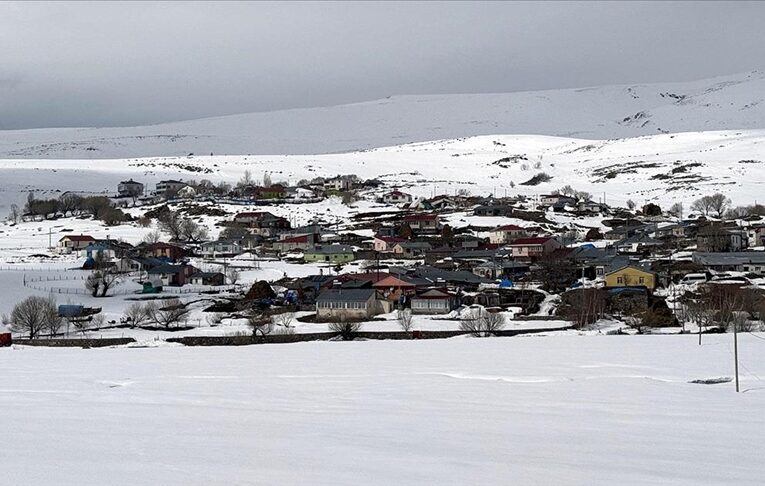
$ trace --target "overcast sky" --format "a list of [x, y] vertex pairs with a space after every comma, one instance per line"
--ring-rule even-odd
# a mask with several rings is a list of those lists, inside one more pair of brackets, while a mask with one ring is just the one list
[[337, 104], [375, 99], [398, 94], [501, 92], [609, 84], [691, 80], [758, 69], [765, 65], [765, 3], [574, 3], [327, 3], [136, 3], [0, 3], [0, 128], [137, 125], [234, 113]]

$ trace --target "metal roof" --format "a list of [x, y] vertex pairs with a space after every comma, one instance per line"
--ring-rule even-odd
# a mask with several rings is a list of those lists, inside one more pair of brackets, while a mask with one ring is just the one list
[[377, 293], [375, 289], [327, 289], [318, 296], [316, 300], [318, 302], [366, 302]]

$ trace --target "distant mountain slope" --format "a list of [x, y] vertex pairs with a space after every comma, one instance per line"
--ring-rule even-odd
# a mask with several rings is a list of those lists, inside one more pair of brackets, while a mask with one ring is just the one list
[[[150, 191], [160, 179], [172, 178], [235, 182], [249, 169], [256, 180], [268, 172], [273, 180], [295, 184], [299, 180], [353, 173], [364, 179], [376, 178], [384, 184], [380, 192], [396, 187], [417, 196], [426, 197], [465, 190], [475, 195], [505, 195], [524, 194], [533, 198], [567, 185], [591, 193], [594, 199], [623, 206], [629, 198], [641, 205], [654, 201], [665, 207], [682, 201], [688, 209], [695, 198], [718, 191], [728, 195], [737, 206], [762, 201], [765, 182], [765, 130], [744, 130], [667, 134], [603, 141], [533, 135], [495, 135], [417, 143], [349, 153], [316, 155], [288, 155], [160, 157], [90, 161], [84, 160], [0, 160], [0, 214], [6, 214], [9, 203], [23, 204], [29, 190], [41, 197], [56, 197], [68, 190], [87, 193], [114, 192], [119, 181], [131, 178], [145, 183]], [[302, 208], [289, 204], [286, 212], [300, 212]], [[549, 181], [540, 181], [539, 173], [547, 173]]]
[[765, 73], [754, 72], [691, 82], [617, 86], [498, 94], [397, 96], [382, 100], [327, 107], [243, 114], [139, 127], [113, 128], [48, 129], [0, 131], [0, 158], [64, 158], [91, 159], [214, 154], [298, 154], [343, 152], [422, 141], [494, 134], [535, 134], [593, 139], [623, 138], [672, 132], [765, 128]]

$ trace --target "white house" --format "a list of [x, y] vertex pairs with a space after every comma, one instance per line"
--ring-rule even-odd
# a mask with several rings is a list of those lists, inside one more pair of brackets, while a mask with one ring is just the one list
[[398, 205], [401, 204], [408, 204], [412, 202], [412, 195], [396, 190], [394, 190], [387, 193], [382, 196], [382, 202], [386, 204]]
[[510, 224], [510, 225], [499, 226], [490, 232], [489, 235], [490, 243], [495, 244], [504, 244], [509, 243], [516, 239], [528, 236], [526, 230], [522, 227]]

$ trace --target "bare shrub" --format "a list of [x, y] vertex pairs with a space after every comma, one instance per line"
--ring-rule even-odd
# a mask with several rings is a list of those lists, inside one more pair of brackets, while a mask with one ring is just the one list
[[253, 337], [261, 336], [262, 337], [271, 334], [274, 329], [274, 324], [270, 318], [261, 314], [255, 314], [247, 317], [247, 324], [251, 329]]
[[328, 323], [328, 327], [330, 331], [337, 333], [341, 336], [343, 340], [352, 340], [355, 336], [356, 333], [360, 331], [362, 326], [361, 322], [355, 321], [349, 321], [343, 318], [338, 321]]
[[208, 325], [214, 327], [220, 325], [222, 321], [226, 314], [219, 312], [213, 312], [207, 314], [205, 319]]
[[275, 325], [284, 328], [289, 328], [291, 327], [295, 317], [295, 314], [291, 312], [283, 312], [285, 313], [276, 314], [272, 316], [272, 320]]
[[399, 326], [404, 332], [408, 333], [411, 331], [413, 323], [413, 317], [410, 309], [401, 309], [397, 311], [397, 321]]
[[492, 313], [482, 308], [478, 308], [471, 311], [460, 320], [460, 329], [476, 337], [486, 337], [494, 335], [499, 331], [503, 329], [505, 325], [505, 316], [500, 313]]

